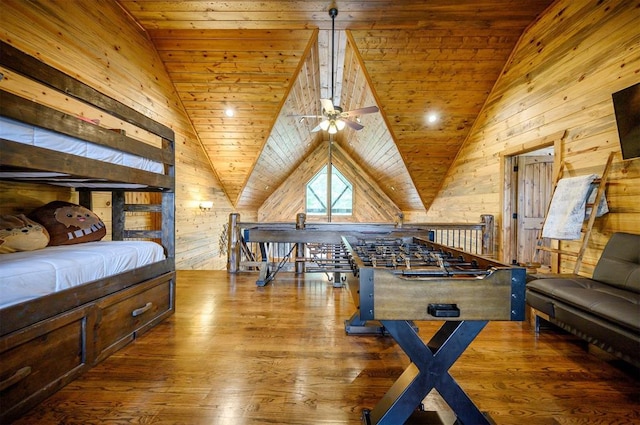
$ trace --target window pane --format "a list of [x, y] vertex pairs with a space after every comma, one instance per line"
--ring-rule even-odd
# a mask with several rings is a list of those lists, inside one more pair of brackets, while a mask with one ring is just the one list
[[[328, 215], [327, 206], [327, 171], [328, 167], [324, 166], [308, 183], [306, 189], [306, 213], [312, 215]], [[331, 213], [337, 215], [352, 215], [353, 191], [351, 183], [334, 167], [332, 167], [331, 209]]]
[[311, 180], [307, 185], [306, 194], [306, 208], [307, 214], [318, 214], [327, 215], [327, 167], [323, 167]]
[[332, 167], [332, 200], [331, 213], [337, 215], [352, 215], [353, 197], [353, 192], [351, 183], [334, 167]]

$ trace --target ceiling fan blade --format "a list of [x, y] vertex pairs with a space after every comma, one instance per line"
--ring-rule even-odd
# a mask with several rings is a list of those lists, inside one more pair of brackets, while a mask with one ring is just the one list
[[379, 108], [376, 106], [368, 106], [370, 107], [366, 107], [352, 110], [344, 112], [341, 115], [344, 117], [348, 117], [367, 114], [379, 112]]
[[321, 130], [321, 127], [319, 123], [318, 125], [311, 130], [309, 131], [313, 132], [317, 132]]
[[334, 107], [332, 100], [328, 99], [320, 99], [322, 107], [324, 110], [326, 114], [331, 114], [335, 112]]
[[347, 126], [355, 130], [360, 130], [364, 128], [364, 126], [356, 122], [349, 120], [345, 119], [341, 119]]

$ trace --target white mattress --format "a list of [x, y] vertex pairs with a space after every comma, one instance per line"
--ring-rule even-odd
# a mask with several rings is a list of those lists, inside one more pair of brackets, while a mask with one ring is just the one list
[[130, 270], [165, 259], [163, 247], [152, 241], [99, 241], [72, 245], [48, 247], [44, 249], [26, 252], [19, 252], [0, 255], [0, 308], [5, 307], [75, 286]]
[[99, 145], [76, 138], [0, 116], [0, 138], [47, 149], [93, 159], [146, 171], [163, 174], [164, 170], [163, 164], [142, 157]]

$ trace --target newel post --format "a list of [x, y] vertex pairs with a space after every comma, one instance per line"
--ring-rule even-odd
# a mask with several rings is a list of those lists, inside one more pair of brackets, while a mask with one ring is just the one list
[[228, 254], [227, 269], [229, 273], [236, 273], [239, 271], [240, 263], [240, 248], [241, 250], [240, 241], [240, 213], [232, 213], [229, 215], [228, 234], [228, 248], [227, 250]]
[[495, 228], [494, 216], [486, 214], [481, 216], [481, 221], [483, 225], [482, 236], [482, 255], [486, 256], [490, 256], [494, 255], [494, 234]]
[[[305, 272], [305, 244], [299, 241], [296, 245], [295, 274], [301, 274]], [[296, 230], [305, 230], [306, 213], [298, 213], [296, 217]]]

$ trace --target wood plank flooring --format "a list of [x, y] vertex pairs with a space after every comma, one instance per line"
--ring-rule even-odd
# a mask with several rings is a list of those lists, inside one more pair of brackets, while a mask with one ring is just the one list
[[[359, 424], [362, 409], [373, 407], [410, 362], [390, 337], [345, 335], [343, 323], [355, 310], [349, 291], [344, 288], [334, 289], [322, 275], [308, 275], [298, 278], [291, 274], [280, 274], [274, 282], [263, 288], [255, 286], [256, 274], [229, 275], [223, 271], [180, 271], [177, 280], [177, 311], [175, 315], [71, 383], [18, 420], [16, 424], [198, 424], [233, 425], [281, 424]], [[449, 371], [481, 410], [487, 412], [497, 424], [623, 424], [640, 423], [640, 379], [636, 370], [616, 361], [607, 361], [588, 353], [578, 339], [560, 331], [548, 329], [537, 336], [523, 323], [491, 322]], [[427, 340], [438, 327], [436, 322], [418, 322], [420, 335]], [[430, 394], [424, 402], [428, 408], [447, 408], [436, 394]]]

